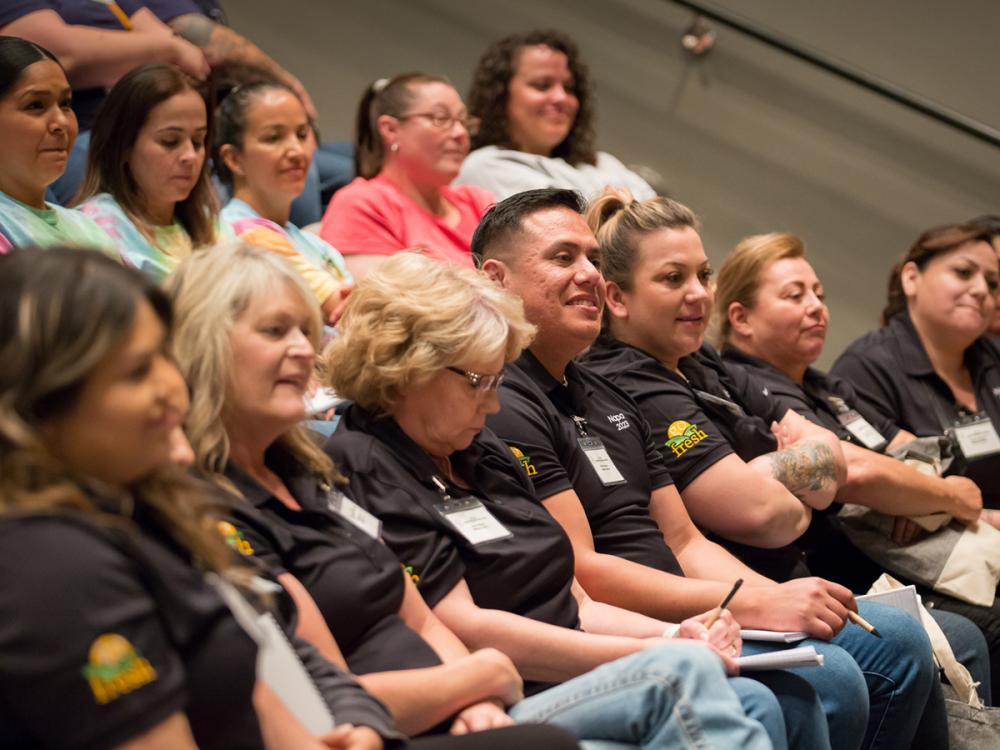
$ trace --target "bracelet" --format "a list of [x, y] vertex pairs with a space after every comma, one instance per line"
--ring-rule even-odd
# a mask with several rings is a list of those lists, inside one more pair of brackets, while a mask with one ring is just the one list
[[661, 638], [666, 639], [671, 639], [676, 637], [681, 625], [673, 623], [668, 623], [661, 636]]

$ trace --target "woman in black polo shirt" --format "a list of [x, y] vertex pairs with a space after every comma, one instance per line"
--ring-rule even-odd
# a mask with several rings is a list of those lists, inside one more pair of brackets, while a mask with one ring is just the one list
[[[367, 277], [354, 292], [340, 327], [340, 335], [325, 353], [330, 385], [353, 403], [325, 448], [347, 475], [355, 500], [382, 520], [385, 540], [419, 580], [418, 587], [434, 612], [470, 646], [494, 646], [509, 654], [525, 676], [528, 699], [512, 708], [515, 719], [549, 717], [586, 739], [602, 739], [647, 748], [676, 735], [672, 720], [653, 704], [670, 705], [674, 700], [661, 689], [679, 678], [675, 660], [696, 657], [682, 681], [694, 687], [708, 677], [716, 698], [689, 701], [696, 722], [703, 723], [703, 712], [715, 713], [716, 732], [702, 724], [714, 744], [732, 742], [731, 731], [757, 742], [712, 657], [706, 665], [687, 645], [663, 645], [664, 623], [587, 600], [573, 578], [572, 546], [558, 524], [533, 497], [523, 456], [516, 456], [484, 426], [486, 414], [497, 409], [496, 391], [505, 363], [517, 356], [532, 334], [518, 302], [477, 272], [435, 263], [416, 254], [399, 254]], [[713, 638], [697, 622], [687, 621], [681, 631]], [[738, 652], [731, 630], [716, 643]], [[784, 744], [784, 728], [778, 726], [772, 738]]]
[[[171, 308], [163, 293], [138, 275], [91, 250], [49, 249], [0, 255], [0, 577], [0, 744], [6, 747], [43, 748], [318, 748], [327, 746], [309, 735], [268, 687], [256, 680], [256, 645], [237, 623], [207, 572], [239, 581], [247, 577], [228, 574], [234, 559], [212, 528], [200, 488], [169, 466], [188, 399], [182, 378], [168, 353]], [[350, 739], [360, 748], [382, 748], [382, 738], [399, 738], [384, 707], [310, 651], [309, 671], [338, 721], [358, 724]]]
[[998, 260], [987, 233], [973, 226], [949, 225], [925, 231], [891, 274], [888, 303], [882, 315], [883, 327], [855, 340], [834, 363], [832, 373], [849, 381], [870, 405], [902, 428], [918, 436], [949, 434], [959, 459], [950, 471], [969, 477], [982, 489], [985, 508], [1000, 508], [1000, 352], [983, 337], [992, 319], [998, 282]]
[[[904, 516], [944, 512], [966, 521], [998, 519], [996, 511], [980, 511], [981, 495], [972, 480], [959, 476], [940, 478], [921, 473], [881, 453], [913, 439], [913, 435], [859, 396], [850, 382], [812, 367], [824, 345], [829, 315], [820, 281], [806, 258], [802, 239], [782, 232], [744, 238], [729, 255], [719, 272], [716, 299], [724, 361], [747, 369], [769, 390], [772, 400], [839, 435], [848, 463], [848, 480], [837, 496], [840, 501], [862, 504], [897, 517], [893, 537], [899, 544], [911, 540], [913, 524]], [[813, 556], [818, 568], [863, 591], [882, 569], [858, 555], [844, 555], [842, 545], [830, 545]], [[981, 627], [991, 645], [993, 675], [1000, 676], [1000, 604], [984, 609], [932, 591], [922, 591], [925, 598], [943, 609], [965, 615]]]
[[305, 411], [303, 396], [313, 371], [314, 346], [322, 329], [319, 308], [304, 281], [280, 257], [245, 245], [216, 248], [185, 260], [167, 283], [177, 310], [176, 352], [193, 392], [193, 404], [187, 424], [198, 470], [205, 478], [229, 490], [218, 529], [229, 544], [247, 558], [266, 565], [295, 600], [299, 616], [299, 634], [311, 641], [331, 662], [347, 666], [367, 688], [388, 705], [401, 729], [412, 735], [430, 731], [475, 732], [473, 746], [502, 747], [510, 743], [573, 745], [565, 734], [540, 727], [503, 730], [495, 736], [479, 732], [512, 724], [502, 707], [521, 698], [521, 678], [508, 658], [489, 648], [472, 654], [431, 614], [393, 553], [379, 541], [380, 523], [334, 485], [344, 481], [301, 424]]

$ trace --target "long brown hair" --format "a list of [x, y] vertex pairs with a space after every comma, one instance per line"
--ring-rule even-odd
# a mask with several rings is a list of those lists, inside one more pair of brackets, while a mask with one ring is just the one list
[[[169, 333], [172, 310], [164, 293], [138, 273], [92, 250], [53, 248], [42, 252], [35, 249], [16, 250], [0, 258], [0, 516], [81, 513], [105, 525], [129, 525], [126, 516], [99, 509], [91, 480], [73, 471], [50, 452], [40, 430], [42, 424], [71, 410], [94, 369], [111, 353], [131, 328], [140, 301], [147, 301]], [[204, 501], [204, 494], [180, 469], [166, 465], [128, 487], [127, 500], [149, 506], [158, 514], [175, 540], [206, 566], [222, 571], [233, 558], [215, 528]]]
[[565, 34], [554, 30], [536, 30], [525, 33], [512, 34], [495, 42], [484, 52], [475, 69], [467, 103], [470, 115], [481, 118], [480, 132], [471, 139], [472, 149], [493, 145], [513, 149], [517, 148], [510, 138], [507, 114], [510, 81], [515, 73], [518, 54], [524, 47], [542, 45], [566, 55], [574, 83], [574, 93], [578, 101], [578, 110], [572, 127], [566, 138], [554, 148], [551, 156], [562, 158], [574, 166], [583, 163], [595, 165], [597, 158], [594, 129], [594, 107], [588, 69], [582, 60], [575, 42]]
[[922, 271], [933, 258], [971, 242], [981, 242], [991, 243], [991, 233], [984, 227], [969, 223], [944, 225], [927, 230], [920, 236], [902, 260], [893, 266], [888, 283], [887, 303], [882, 312], [881, 318], [882, 326], [887, 325], [890, 319], [907, 309], [907, 301], [902, 285], [902, 267], [911, 261]]
[[108, 192], [147, 238], [151, 239], [147, 221], [142, 218], [140, 194], [127, 162], [139, 134], [154, 107], [184, 91], [195, 91], [205, 103], [207, 128], [205, 147], [206, 156], [194, 187], [186, 199], [176, 204], [175, 215], [196, 246], [210, 245], [215, 242], [218, 207], [216, 196], [209, 179], [208, 154], [211, 148], [212, 113], [214, 108], [202, 87], [192, 78], [176, 67], [164, 64], [147, 64], [135, 68], [118, 81], [110, 91], [99, 109], [91, 134], [86, 174], [74, 202], [79, 203], [101, 192]]

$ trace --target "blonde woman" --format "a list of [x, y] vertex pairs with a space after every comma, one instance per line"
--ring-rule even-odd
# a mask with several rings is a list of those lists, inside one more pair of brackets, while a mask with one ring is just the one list
[[[378, 539], [379, 522], [355, 506], [341, 475], [300, 424], [304, 416], [303, 395], [312, 371], [321, 325], [318, 305], [308, 286], [284, 260], [274, 254], [243, 244], [197, 253], [182, 264], [166, 285], [177, 306], [177, 356], [192, 388], [193, 402], [186, 428], [196, 455], [195, 468], [205, 477], [230, 491], [232, 499], [225, 509], [227, 538], [240, 553], [269, 565], [299, 605], [299, 632], [333, 661], [344, 664], [390, 708], [399, 726], [409, 734], [451, 732], [461, 734], [504, 727], [513, 723], [501, 708], [522, 698], [522, 681], [510, 660], [493, 648], [471, 652], [430, 612], [398, 559]], [[537, 727], [517, 730], [518, 742], [552, 742], [565, 747], [566, 736]], [[476, 738], [482, 743], [515, 742], [506, 732]]]

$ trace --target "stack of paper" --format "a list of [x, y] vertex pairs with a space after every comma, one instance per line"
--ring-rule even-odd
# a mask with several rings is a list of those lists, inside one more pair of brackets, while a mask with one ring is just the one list
[[797, 648], [739, 657], [735, 660], [742, 672], [805, 667], [823, 666], [823, 656], [817, 653], [813, 646], [806, 646]]
[[781, 631], [741, 629], [741, 638], [745, 641], [749, 640], [754, 641], [786, 643], [792, 643], [801, 641], [809, 637], [807, 633], [798, 631]]

